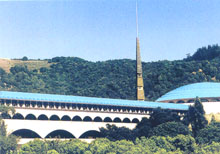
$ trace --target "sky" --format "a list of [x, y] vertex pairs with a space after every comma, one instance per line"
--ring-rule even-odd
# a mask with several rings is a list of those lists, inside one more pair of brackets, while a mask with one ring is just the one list
[[[64, 56], [79, 57], [91, 61], [102, 61], [116, 59], [135, 59], [136, 41], [136, 0], [35, 0], [29, 0], [25, 1], [17, 0], [0, 0], [0, 58], [21, 58], [26, 55], [29, 59], [46, 59], [58, 56]], [[142, 61], [148, 62], [162, 60], [177, 60], [185, 58], [188, 53], [192, 54], [201, 47], [220, 43], [220, 0], [138, 0], [138, 5], [139, 33]]]

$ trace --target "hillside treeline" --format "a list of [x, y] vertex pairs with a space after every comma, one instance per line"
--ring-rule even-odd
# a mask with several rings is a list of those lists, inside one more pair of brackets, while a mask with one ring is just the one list
[[[47, 93], [85, 96], [89, 96], [111, 98], [132, 99], [136, 99], [136, 89], [135, 91], [136, 83], [136, 64], [135, 60], [124, 59], [118, 60], [111, 60], [100, 62], [92, 62], [74, 57], [56, 57], [48, 60], [51, 64], [49, 68], [45, 67], [38, 69], [30, 70], [26, 67], [18, 66], [11, 67], [10, 72], [6, 73], [3, 69], [0, 68], [0, 90], [5, 90], [26, 92]], [[212, 46], [204, 47], [197, 50], [194, 55], [190, 56], [182, 60], [169, 61], [165, 60], [163, 61], [143, 63], [143, 73], [145, 94], [148, 100], [155, 100], [167, 92], [183, 85], [198, 82], [208, 81], [211, 82], [216, 82], [220, 81], [220, 48], [217, 44]]]

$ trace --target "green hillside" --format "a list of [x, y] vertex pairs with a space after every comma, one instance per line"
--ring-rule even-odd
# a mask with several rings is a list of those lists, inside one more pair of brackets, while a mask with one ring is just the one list
[[[136, 69], [135, 71], [136, 64], [134, 60], [125, 59], [117, 60], [112, 60], [100, 62], [92, 62], [74, 57], [56, 57], [49, 60], [44, 65], [36, 65], [39, 67], [33, 67], [33, 64], [25, 65], [13, 65], [7, 73], [4, 69], [0, 69], [0, 90], [6, 90], [26, 92], [50, 93], [57, 94], [76, 95], [85, 96], [89, 96], [111, 98], [136, 99], [135, 78]], [[183, 85], [191, 83], [206, 81], [211, 81], [216, 82], [220, 81], [220, 48], [217, 44], [212, 46], [204, 47], [197, 50], [194, 55], [182, 60], [168, 61], [163, 61], [143, 63], [143, 74], [146, 97], [150, 100], [154, 100], [169, 91]], [[28, 65], [32, 65], [31, 69]]]

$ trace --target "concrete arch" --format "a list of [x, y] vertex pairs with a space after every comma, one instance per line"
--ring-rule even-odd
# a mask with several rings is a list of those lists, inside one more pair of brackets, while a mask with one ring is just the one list
[[105, 119], [104, 117], [104, 122], [112, 122], [112, 119], [110, 117], [106, 117]]
[[117, 118], [114, 118], [113, 122], [122, 122], [122, 121], [119, 117], [115, 117]]
[[194, 99], [190, 99], [186, 102], [189, 103], [194, 103]]
[[95, 117], [93, 121], [96, 122], [102, 122], [103, 121], [101, 117], [97, 116], [98, 117]]
[[207, 99], [201, 98], [201, 102], [209, 102], [209, 100]]
[[72, 121], [82, 121], [82, 118], [79, 116], [74, 116], [72, 119]]
[[180, 100], [175, 103], [185, 103], [185, 101], [184, 100]]
[[132, 121], [132, 123], [139, 123], [139, 120], [136, 118], [135, 117]]
[[219, 98], [211, 98], [211, 101], [214, 102], [219, 102], [220, 101]]
[[71, 119], [68, 115], [64, 115], [61, 119], [63, 121], [71, 121]]
[[87, 122], [92, 121], [92, 118], [88, 116], [87, 116], [83, 118], [83, 121]]
[[34, 107], [38, 104], [34, 101], [30, 103], [31, 107]]
[[64, 130], [55, 130], [51, 132], [44, 138], [75, 138], [75, 136], [68, 131]]
[[124, 118], [123, 121], [125, 123], [130, 123], [132, 121], [128, 118]]
[[85, 132], [81, 135], [80, 136], [79, 138], [88, 138], [86, 139], [91, 138], [99, 138], [103, 137], [101, 133], [99, 131], [95, 130], [90, 130]]
[[29, 114], [24, 118], [27, 120], [36, 120], [37, 119], [35, 115], [31, 114]]
[[16, 136], [20, 136], [22, 138], [41, 138], [41, 136], [34, 131], [29, 129], [21, 129], [14, 131], [12, 134]]
[[17, 113], [11, 118], [14, 119], [24, 119], [24, 116], [22, 114], [18, 113]]
[[11, 119], [12, 118], [10, 114], [6, 113], [2, 113], [1, 115], [3, 119]]
[[49, 120], [49, 118], [44, 114], [42, 114], [38, 116], [38, 120]]
[[59, 116], [55, 115], [53, 115], [48, 119], [51, 120], [60, 120]]

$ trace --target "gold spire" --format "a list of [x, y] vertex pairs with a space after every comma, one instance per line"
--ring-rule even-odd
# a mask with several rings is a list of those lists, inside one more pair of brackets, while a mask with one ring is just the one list
[[136, 39], [136, 72], [137, 88], [137, 100], [143, 100], [141, 101], [145, 100], [144, 87], [143, 79], [142, 74], [142, 67], [141, 60], [140, 51], [140, 47], [138, 35], [138, 19], [137, 0], [136, 2], [136, 30], [137, 34]]

